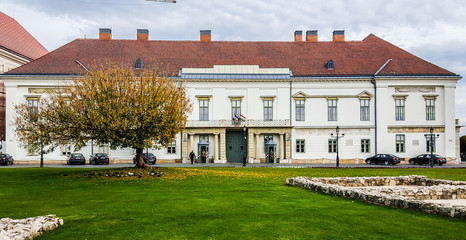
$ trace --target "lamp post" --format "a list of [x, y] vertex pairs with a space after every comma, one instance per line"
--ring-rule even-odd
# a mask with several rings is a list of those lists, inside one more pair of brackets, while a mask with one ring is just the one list
[[[439, 137], [439, 134], [435, 135], [434, 133], [433, 135], [433, 127], [431, 127], [430, 130], [430, 134], [425, 134], [426, 141], [427, 140], [429, 140], [430, 154], [430, 158], [429, 162], [431, 167], [433, 167], [434, 163], [433, 148], [434, 150], [434, 139], [435, 139]], [[439, 163], [440, 165], [440, 162]]]
[[339, 138], [345, 137], [344, 136], [345, 134], [344, 133], [340, 135], [339, 133], [340, 129], [338, 125], [335, 130], [336, 131], [336, 135], [335, 137], [333, 133], [331, 133], [332, 138], [333, 137], [336, 138], [336, 150], [337, 154], [336, 159], [336, 167], [339, 167], [339, 144], [338, 142]]
[[[246, 127], [247, 126], [243, 125], [243, 131], [244, 141], [246, 142], [247, 139], [246, 134]], [[242, 155], [243, 159], [242, 157], [243, 162], [243, 167], [247, 166], [246, 165], [246, 157], [244, 151], [242, 152], [243, 156]]]

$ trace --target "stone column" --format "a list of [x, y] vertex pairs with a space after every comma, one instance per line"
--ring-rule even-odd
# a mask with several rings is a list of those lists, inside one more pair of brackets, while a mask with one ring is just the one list
[[256, 133], [256, 142], [255, 157], [260, 163], [260, 134], [258, 133]]
[[218, 140], [219, 134], [215, 133], [214, 136], [214, 146], [215, 144], [214, 151], [214, 161], [218, 161], [219, 153], [219, 142]]
[[280, 144], [279, 142], [280, 146], [280, 161], [284, 160], [284, 148], [285, 150], [284, 145], [284, 134], [280, 134]]
[[220, 159], [225, 162], [226, 162], [226, 136], [225, 132], [221, 133], [220, 134]]
[[248, 154], [247, 161], [249, 162], [254, 158], [255, 152], [255, 144], [254, 133], [252, 131], [248, 131], [248, 135], [247, 139], [248, 147], [247, 156]]
[[194, 133], [190, 133], [189, 136], [189, 145], [190, 147], [189, 152], [193, 151], [195, 152], [196, 156], [197, 155], [197, 151], [194, 151], [195, 149], [194, 148]]
[[190, 153], [189, 149], [188, 138], [188, 134], [186, 133], [182, 133], [181, 136], [182, 154], [182, 162], [184, 163], [188, 163], [189, 161], [189, 153]]

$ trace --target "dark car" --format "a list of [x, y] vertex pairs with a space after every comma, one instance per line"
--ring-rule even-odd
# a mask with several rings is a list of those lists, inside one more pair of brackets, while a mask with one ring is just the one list
[[394, 155], [390, 154], [377, 154], [372, 157], [367, 158], [365, 161], [368, 164], [374, 164], [381, 163], [385, 165], [387, 165], [391, 164], [395, 165], [398, 163], [400, 163], [400, 158]]
[[108, 166], [109, 162], [109, 158], [107, 154], [105, 153], [93, 153], [95, 154], [91, 155], [90, 162], [90, 164], [100, 164], [98, 163], [107, 164]]
[[[430, 164], [431, 157], [432, 155], [430, 154], [421, 154], [411, 159], [410, 158], [409, 162], [411, 165], [420, 164], [420, 165], [425, 164]], [[446, 159], [439, 155], [435, 154], [433, 154], [433, 162], [435, 164], [439, 164], [440, 167], [442, 164], [446, 164]]]
[[[151, 164], [155, 164], [157, 160], [156, 156], [154, 154], [150, 153], [143, 153], [143, 159], [145, 163]], [[136, 163], [136, 157], [133, 157], [133, 163]]]
[[12, 165], [14, 164], [14, 160], [12, 156], [8, 154], [0, 154], [0, 164], [7, 165]]
[[80, 164], [84, 165], [85, 163], [85, 157], [80, 153], [71, 153], [69, 159], [68, 157], [67, 163], [68, 165], [75, 164]]

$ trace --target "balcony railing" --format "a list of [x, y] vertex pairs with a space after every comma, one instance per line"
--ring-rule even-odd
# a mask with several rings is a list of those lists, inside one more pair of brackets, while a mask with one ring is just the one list
[[236, 122], [232, 120], [227, 120], [223, 119], [225, 120], [215, 120], [205, 121], [193, 120], [189, 120], [186, 127], [227, 127], [225, 128], [234, 127], [244, 127], [242, 126], [249, 127], [290, 127], [290, 121], [288, 120], [274, 120], [270, 121], [258, 120], [252, 120], [240, 121]]

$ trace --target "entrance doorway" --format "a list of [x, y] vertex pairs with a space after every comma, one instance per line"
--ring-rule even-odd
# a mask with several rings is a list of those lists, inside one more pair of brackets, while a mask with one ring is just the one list
[[243, 162], [243, 157], [247, 157], [247, 142], [244, 135], [243, 131], [227, 131], [226, 134], [226, 153], [227, 161], [230, 162]]

